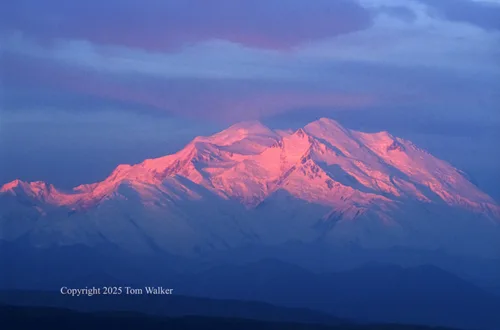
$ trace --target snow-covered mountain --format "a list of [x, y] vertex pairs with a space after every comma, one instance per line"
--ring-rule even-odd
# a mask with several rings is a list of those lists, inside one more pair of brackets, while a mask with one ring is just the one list
[[468, 181], [465, 174], [407, 141], [385, 132], [369, 134], [346, 129], [333, 120], [322, 118], [296, 131], [274, 131], [257, 122], [240, 123], [209, 137], [197, 137], [177, 153], [159, 158], [146, 160], [136, 165], [120, 165], [102, 182], [78, 186], [67, 192], [46, 183], [14, 180], [0, 188], [0, 239], [11, 241], [24, 239], [36, 246], [112, 243], [133, 251], [161, 250], [176, 254], [188, 255], [251, 245], [278, 245], [289, 241], [318, 242], [339, 246], [355, 244], [365, 248], [384, 248], [396, 246], [427, 249], [442, 249], [450, 253], [500, 257], [500, 208], [490, 197]]

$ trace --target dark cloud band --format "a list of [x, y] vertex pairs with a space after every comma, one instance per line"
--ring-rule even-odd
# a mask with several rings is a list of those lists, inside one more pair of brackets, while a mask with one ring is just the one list
[[203, 0], [150, 0], [146, 2], [138, 0], [96, 0], [80, 1], [54, 0], [20, 0], [6, 4], [0, 22], [0, 28], [24, 32], [29, 35], [34, 35], [43, 40], [50, 40], [54, 38], [82, 39], [101, 44], [112, 44], [153, 50], [165, 50], [208, 39], [222, 39], [255, 47], [278, 49], [286, 49], [309, 40], [334, 36], [364, 29], [372, 24], [372, 14], [353, 0], [286, 0], [244, 0], [240, 1], [226, 0], [207, 1]]

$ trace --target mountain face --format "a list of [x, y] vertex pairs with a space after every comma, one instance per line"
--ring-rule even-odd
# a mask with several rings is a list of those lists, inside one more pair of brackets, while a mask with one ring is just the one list
[[23, 182], [18, 180], [5, 184], [0, 190], [0, 240], [12, 241], [25, 240], [35, 247], [84, 244], [91, 247], [108, 242], [123, 249], [136, 252], [159, 250], [173, 254], [189, 256], [247, 246], [275, 246], [293, 241], [328, 244], [333, 247], [358, 246], [371, 249], [402, 247], [431, 250], [438, 249], [457, 255], [500, 257], [500, 207], [488, 196], [471, 183], [462, 172], [407, 141], [385, 132], [369, 134], [346, 129], [333, 120], [322, 118], [294, 132], [272, 130], [257, 122], [240, 123], [209, 137], [197, 137], [177, 153], [131, 165], [119, 165], [103, 182], [81, 185], [66, 192], [44, 182]]

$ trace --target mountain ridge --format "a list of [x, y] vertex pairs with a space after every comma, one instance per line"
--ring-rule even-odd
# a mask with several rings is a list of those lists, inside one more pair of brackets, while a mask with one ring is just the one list
[[[329, 238], [333, 244], [357, 243], [370, 247], [405, 245], [409, 242], [418, 246], [435, 248], [443, 246], [467, 252], [457, 241], [470, 235], [479, 240], [483, 234], [482, 253], [497, 255], [495, 242], [500, 236], [500, 208], [490, 197], [475, 186], [457, 169], [407, 141], [393, 136], [387, 132], [365, 133], [346, 129], [334, 120], [322, 118], [290, 133], [274, 131], [255, 121], [236, 124], [212, 136], [195, 138], [177, 153], [147, 160], [135, 165], [121, 164], [103, 181], [78, 186], [66, 192], [44, 182], [27, 183], [17, 179], [0, 187], [0, 225], [15, 228], [0, 238], [11, 240], [24, 235], [31, 235], [39, 241], [57, 243], [60, 236], [68, 243], [83, 230], [93, 237], [105, 237], [116, 243], [125, 240], [119, 235], [126, 233], [137, 240], [152, 239], [168, 250], [176, 243], [183, 245], [176, 252], [188, 253], [198, 249], [206, 250], [232, 247], [239, 244], [281, 243], [296, 239], [316, 240]], [[290, 198], [302, 201], [300, 210], [289, 203]], [[181, 244], [182, 236], [192, 243]]]
[[[223, 147], [228, 146], [227, 134], [244, 130], [243, 136], [233, 139], [238, 142], [244, 139], [255, 137], [261, 131], [266, 129], [276, 141], [256, 155], [270, 154], [269, 149], [278, 148], [284, 149], [291, 145], [281, 158], [292, 158], [292, 160], [285, 160], [288, 166], [284, 166], [280, 174], [282, 175], [293, 166], [298, 159], [313, 158], [313, 154], [324, 153], [329, 146], [337, 154], [352, 157], [357, 154], [334, 146], [324, 136], [326, 129], [331, 136], [331, 131], [340, 132], [344, 136], [334, 135], [336, 139], [342, 138], [340, 143], [354, 149], [364, 148], [369, 150], [368, 155], [373, 157], [382, 153], [379, 144], [386, 144], [387, 152], [395, 151], [400, 152], [406, 151], [405, 142], [419, 152], [427, 152], [414, 146], [411, 142], [396, 138], [386, 132], [372, 133], [364, 133], [347, 130], [331, 119], [322, 118], [317, 121], [311, 123], [287, 136], [283, 137], [257, 122], [252, 122], [234, 125], [227, 129], [210, 137], [196, 137], [185, 147], [177, 153], [153, 159], [148, 159], [136, 165], [120, 164], [115, 169], [105, 180], [96, 183], [77, 186], [71, 190], [73, 194], [95, 190], [97, 186], [123, 179], [130, 181], [136, 181], [153, 182], [155, 177], [159, 180], [180, 173], [188, 177], [193, 173], [186, 173], [187, 170], [199, 172], [196, 168], [190, 167], [186, 169], [179, 165], [189, 166], [194, 162], [198, 163], [202, 162], [209, 163], [216, 160], [224, 164], [217, 164], [219, 169], [224, 165], [228, 166], [246, 160], [251, 157], [236, 157], [236, 159], [229, 159], [235, 157], [234, 152], [225, 151]], [[40, 181], [28, 183], [17, 179], [2, 186], [0, 192], [6, 193], [21, 185], [24, 190], [31, 190], [34, 194], [55, 189], [55, 187]], [[484, 202], [495, 204], [487, 195], [475, 189], [475, 191]], [[164, 175], [147, 177], [148, 171]], [[196, 173], [193, 178], [195, 182], [202, 179]], [[386, 164], [393, 165], [398, 162], [389, 160]], [[381, 168], [375, 163], [369, 163], [375, 168]], [[450, 166], [457, 174], [462, 175], [458, 170]], [[160, 170], [169, 169], [165, 174]], [[240, 155], [245, 155], [245, 151], [240, 151]], [[350, 141], [346, 141], [346, 137], [351, 137]], [[312, 134], [307, 133], [308, 131], [317, 132]], [[66, 193], [56, 189], [60, 194]], [[221, 134], [224, 135], [224, 139], [220, 139]], [[328, 147], [323, 142], [330, 143]], [[267, 155], [269, 159], [273, 155]], [[411, 159], [415, 162], [419, 159]], [[360, 140], [366, 143], [361, 144]], [[445, 200], [445, 196], [440, 196]], [[242, 125], [245, 129], [240, 128]]]
[[[142, 295], [76, 297], [66, 296], [59, 293], [60, 286], [48, 287], [42, 292], [18, 291], [0, 291], [0, 302], [20, 306], [43, 306], [62, 307], [85, 311], [94, 311], [110, 309], [176, 316], [186, 314], [226, 313], [239, 310], [248, 315], [255, 314], [249, 311], [261, 310], [259, 318], [281, 315], [286, 318], [330, 321], [338, 323], [345, 319], [355, 322], [441, 325], [467, 329], [497, 329], [500, 321], [497, 311], [500, 304], [500, 298], [448, 272], [434, 266], [401, 267], [397, 265], [372, 263], [345, 271], [315, 273], [295, 265], [272, 259], [263, 259], [256, 262], [239, 264], [222, 264], [198, 271], [158, 276], [157, 283], [174, 289], [175, 294], [171, 296], [152, 296]], [[150, 285], [151, 279], [140, 278], [138, 282], [125, 278], [134, 274], [118, 272], [120, 280], [109, 276], [93, 276], [89, 278], [71, 278], [74, 282], [60, 279], [61, 285], [71, 287], [130, 286], [140, 288]], [[343, 319], [331, 318], [327, 315], [334, 315]], [[16, 277], [14, 281], [27, 284]]]

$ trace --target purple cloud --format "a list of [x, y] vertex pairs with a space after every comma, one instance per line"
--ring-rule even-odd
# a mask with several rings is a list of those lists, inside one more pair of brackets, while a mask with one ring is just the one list
[[[500, 72], [491, 65], [496, 59], [495, 49], [489, 46], [494, 39], [493, 34], [462, 24], [422, 24], [421, 16], [426, 15], [425, 6], [407, 7], [394, 6], [392, 0], [363, 10], [353, 1], [314, 1], [290, 0], [285, 7], [282, 0], [248, 2], [187, 0], [183, 1], [152, 1], [141, 7], [137, 1], [125, 0], [92, 1], [66, 5], [60, 0], [49, 0], [42, 6], [32, 0], [23, 0], [15, 4], [10, 4], [0, 25], [7, 33], [0, 35], [3, 53], [0, 64], [4, 69], [2, 78], [8, 107], [13, 110], [23, 103], [26, 108], [51, 104], [66, 108], [78, 107], [89, 102], [113, 103], [138, 105], [159, 111], [188, 116], [234, 120], [262, 117], [298, 108], [314, 107], [355, 108], [412, 103], [423, 105], [479, 103], [498, 104], [498, 96], [491, 89]], [[362, 27], [363, 22], [371, 25], [369, 29], [332, 38], [325, 37]], [[439, 22], [438, 16], [426, 17], [428, 22]], [[286, 49], [294, 48], [286, 52], [263, 47]], [[211, 38], [227, 39], [205, 41]]]
[[101, 44], [114, 44], [151, 50], [166, 50], [209, 39], [222, 39], [255, 47], [277, 49], [287, 49], [310, 40], [330, 37], [368, 28], [372, 22], [371, 12], [352, 0], [291, 0], [287, 1], [277, 0], [217, 0], [213, 1], [199, 0], [151, 0], [147, 1], [133, 0], [94, 0], [69, 2], [65, 0], [19, 0], [7, 4], [2, 11], [0, 22], [0, 29], [20, 31], [47, 41], [55, 38], [82, 39]]
[[269, 79], [265, 77], [250, 79], [243, 78], [223, 79], [192, 77], [174, 78], [127, 73], [112, 73], [93, 70], [58, 62], [34, 59], [30, 57], [6, 54], [0, 62], [4, 68], [3, 79], [6, 93], [4, 100], [6, 108], [14, 110], [25, 108], [54, 107], [74, 111], [95, 111], [108, 108], [160, 112], [192, 118], [202, 118], [228, 122], [267, 117], [297, 109], [319, 108], [340, 109], [354, 109], [411, 104], [424, 107], [475, 102], [486, 104], [498, 104], [498, 98], [488, 92], [489, 81], [469, 83], [469, 76], [451, 78], [444, 72], [433, 69], [396, 67], [381, 64], [344, 61], [337, 63], [319, 63], [309, 66], [308, 75], [296, 80]]
[[215, 118], [219, 121], [231, 122], [249, 119], [261, 118], [286, 111], [291, 108], [310, 107], [330, 107], [357, 108], [371, 105], [378, 102], [377, 98], [369, 93], [345, 90], [332, 86], [308, 88], [305, 83], [279, 83], [265, 80], [249, 81], [245, 79], [222, 80], [204, 79], [168, 79], [133, 76], [115, 76], [45, 61], [36, 61], [23, 57], [5, 56], [0, 63], [5, 66], [4, 77], [5, 86], [9, 87], [4, 104], [11, 108], [55, 106], [77, 111], [81, 108], [75, 107], [75, 103], [95, 106], [84, 110], [90, 111], [113, 105], [117, 107], [140, 105], [144, 109], [156, 112], [168, 113], [194, 118]]

